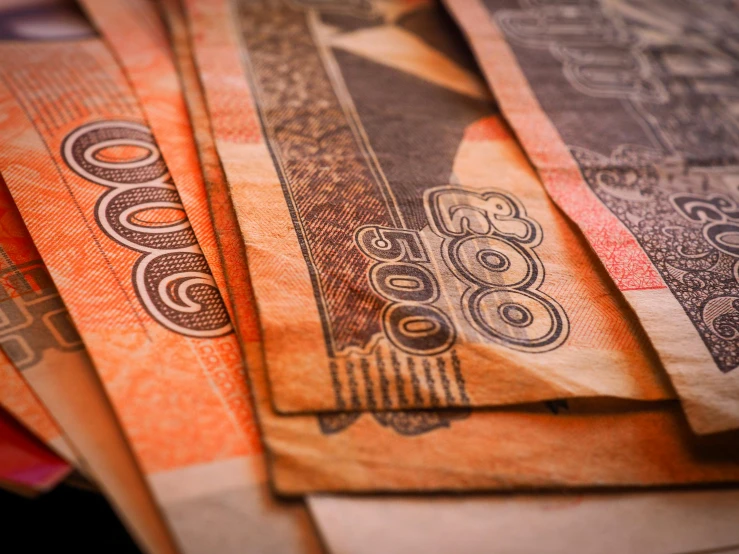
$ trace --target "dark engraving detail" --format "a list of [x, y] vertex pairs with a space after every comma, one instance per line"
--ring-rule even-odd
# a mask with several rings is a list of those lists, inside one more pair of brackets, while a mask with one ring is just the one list
[[710, 179], [711, 170], [668, 164], [655, 155], [654, 151], [641, 147], [625, 146], [617, 149], [609, 159], [581, 148], [571, 148], [586, 181], [599, 198], [637, 238], [664, 280], [691, 320], [710, 352], [718, 368], [725, 373], [739, 366], [739, 343], [736, 331], [731, 331], [732, 321], [738, 316], [739, 282], [737, 275], [739, 256], [735, 249], [739, 235], [737, 206], [730, 198], [715, 194], [698, 194], [686, 191], [700, 190]]
[[[62, 351], [82, 350], [83, 344], [55, 287], [42, 261], [37, 260], [17, 266], [12, 265], [0, 271], [0, 347], [17, 369], [25, 369], [33, 366], [38, 362], [46, 349], [56, 349]], [[9, 260], [4, 251], [0, 247], [0, 253], [4, 259]]]
[[321, 432], [325, 435], [335, 434], [343, 431], [353, 424], [362, 414], [361, 412], [339, 412], [337, 413], [331, 413], [319, 414], [317, 418]]
[[599, 9], [596, 1], [572, 2], [567, 0], [550, 2], [537, 6], [538, 2], [523, 1], [527, 4], [532, 5], [531, 9], [499, 11], [496, 17], [501, 27], [511, 39], [530, 47], [547, 48], [562, 65], [564, 75], [575, 89], [587, 95], [613, 97], [653, 102], [664, 101], [668, 93], [659, 79], [650, 72], [648, 61], [640, 50], [633, 45], [633, 37], [625, 27], [610, 19]]
[[456, 353], [456, 351], [452, 350], [451, 355], [452, 362], [455, 378], [460, 394], [462, 403], [469, 405], [469, 398], [466, 391], [464, 378], [461, 372], [461, 364], [459, 358]]
[[453, 421], [466, 419], [471, 414], [471, 410], [465, 409], [463, 410], [431, 411], [403, 411], [372, 413], [373, 417], [383, 426], [392, 428], [396, 432], [402, 435], [411, 436], [424, 434], [438, 429], [450, 427]]
[[725, 297], [718, 297], [707, 302], [703, 309], [704, 319], [717, 335], [728, 341], [734, 341], [739, 340], [739, 298]]
[[370, 0], [288, 0], [298, 8], [307, 9], [316, 9], [325, 12], [331, 12], [346, 13], [358, 16], [368, 16], [372, 14], [372, 4]]
[[[62, 156], [70, 168], [81, 177], [108, 189], [98, 200], [95, 215], [98, 225], [114, 242], [143, 254], [133, 267], [132, 282], [141, 304], [155, 321], [170, 330], [190, 337], [201, 338], [222, 336], [232, 331], [228, 315], [205, 259], [201, 252], [165, 164], [149, 130], [141, 124], [124, 121], [103, 121], [85, 125], [68, 134], [62, 145]], [[116, 156], [116, 150], [128, 152], [126, 157]]]
[[379, 312], [382, 306], [366, 283], [367, 260], [353, 249], [353, 229], [364, 224], [397, 225], [397, 217], [387, 190], [378, 175], [379, 169], [372, 163], [367, 144], [357, 139], [355, 132], [358, 122], [347, 116], [344, 109], [345, 99], [336, 90], [310, 26], [309, 16], [317, 6], [333, 8], [338, 2], [262, 3], [241, 1], [237, 3], [247, 72], [250, 78], [265, 137], [281, 180], [285, 197], [313, 284], [313, 288], [324, 331], [327, 353], [334, 357], [354, 347], [364, 349], [380, 330]]
[[439, 298], [439, 286], [435, 277], [427, 268], [412, 262], [427, 262], [429, 258], [417, 232], [412, 230], [392, 229], [375, 226], [366, 226], [358, 229], [355, 240], [362, 253], [377, 262], [369, 269], [369, 281], [378, 296], [389, 301], [382, 312], [383, 330], [390, 341], [400, 349], [411, 354], [430, 355], [443, 353], [453, 345], [456, 333], [450, 319], [436, 306], [430, 305]]
[[[449, 353], [457, 337], [448, 314], [434, 304], [440, 293], [438, 277], [428, 265], [429, 257], [419, 235], [426, 224], [421, 192], [437, 179], [447, 183], [460, 138], [469, 124], [490, 113], [488, 101], [463, 97], [413, 76], [360, 57], [345, 58], [347, 52], [329, 46], [322, 29], [330, 18], [345, 31], [395, 22], [380, 10], [373, 11], [371, 2], [347, 3], [312, 1], [254, 3], [240, 0], [236, 5], [243, 46], [245, 70], [254, 93], [262, 130], [273, 160], [309, 274], [323, 330], [334, 399], [337, 409], [405, 409], [442, 403], [441, 386], [451, 387], [443, 396], [459, 405], [469, 404], [458, 359], [454, 363]], [[419, 117], [393, 118], [377, 128], [376, 107], [391, 101], [395, 106], [400, 96], [393, 88], [393, 98], [379, 102], [358, 97], [356, 87], [345, 78], [362, 74], [361, 90], [378, 90], [366, 81], [381, 71], [390, 71], [396, 79], [404, 77], [425, 94], [428, 104]], [[438, 105], [447, 105], [444, 132], [419, 130], [431, 126], [427, 113], [434, 112], [433, 123], [438, 123]], [[426, 379], [422, 361], [415, 356], [433, 356], [434, 379]], [[414, 178], [396, 174], [398, 156], [414, 158], [403, 166]], [[356, 230], [366, 229], [365, 256], [356, 247]], [[433, 141], [408, 140], [420, 132], [433, 136]], [[404, 140], [396, 146], [386, 143], [390, 136]], [[389, 133], [386, 123], [403, 127]], [[422, 158], [425, 173], [417, 169]], [[372, 228], [382, 237], [372, 237]]]
[[78, 5], [72, 1], [58, 1], [52, 2], [5, 3], [0, 4], [0, 41], [27, 41], [31, 42], [48, 41], [76, 41], [97, 36], [97, 32]]
[[390, 344], [377, 344], [370, 355], [355, 355], [333, 359], [329, 364], [329, 369], [336, 407], [339, 411], [352, 410], [370, 411], [421, 408], [436, 408], [468, 406], [470, 401], [466, 392], [459, 359], [453, 349], [439, 356], [423, 356], [403, 355]]
[[[372, 416], [381, 426], [389, 428], [401, 435], [412, 436], [428, 433], [438, 429], [450, 427], [453, 421], [463, 420], [470, 416], [472, 410], [466, 409], [459, 410], [427, 411], [426, 410], [410, 411], [372, 412]], [[335, 414], [322, 414], [318, 416], [319, 428], [323, 434], [328, 435], [339, 433], [347, 429], [359, 419], [362, 413], [339, 413]]]
[[716, 249], [729, 255], [739, 259], [739, 208], [733, 200], [721, 195], [711, 195], [706, 197], [683, 193], [671, 195], [670, 200], [679, 214], [690, 221], [703, 224], [702, 231], [705, 240]]
[[451, 186], [429, 189], [424, 195], [429, 223], [434, 233], [444, 239], [442, 252], [446, 264], [458, 279], [469, 286], [463, 296], [462, 307], [464, 315], [477, 331], [491, 340], [512, 348], [529, 352], [545, 352], [561, 346], [569, 334], [569, 321], [562, 307], [555, 300], [538, 290], [545, 278], [544, 267], [534, 249], [544, 239], [540, 225], [527, 216], [523, 205], [510, 193], [492, 190], [485, 192], [473, 191]]
[[[273, 161], [308, 272], [322, 328], [335, 407], [339, 409], [387, 410], [470, 405], [460, 357], [454, 351], [463, 335], [488, 344], [490, 336], [499, 344], [535, 353], [556, 348], [568, 337], [568, 321], [559, 305], [538, 290], [545, 275], [533, 248], [541, 241], [541, 229], [524, 215], [499, 222], [501, 236], [435, 236], [429, 225], [424, 191], [447, 185], [469, 126], [499, 112], [481, 91], [458, 89], [395, 63], [387, 63], [342, 44], [341, 35], [353, 42], [352, 34], [360, 29], [395, 31], [436, 51], [460, 68], [474, 70], [471, 54], [438, 4], [415, 5], [399, 12], [371, 2], [347, 3], [308, 0], [256, 2], [241, 0], [234, 3], [242, 47], [244, 68], [254, 95], [261, 129]], [[532, 274], [521, 284], [457, 282], [441, 257], [438, 244], [455, 240], [457, 267], [465, 269], [469, 251], [479, 254], [477, 264], [508, 279], [519, 270], [495, 264], [518, 264]], [[523, 223], [532, 236], [504, 237], [506, 224], [515, 229]], [[460, 313], [458, 294], [467, 288], [467, 313]], [[496, 252], [490, 241], [507, 245], [507, 251]]]
[[[739, 163], [739, 132], [736, 85], [739, 74], [739, 15], [731, 2], [618, 0], [607, 4], [596, 0], [519, 0], [522, 9], [495, 10], [492, 2], [486, 2], [507, 38], [544, 111], [551, 119], [580, 168], [586, 182], [600, 200], [633, 235], [695, 327], [719, 370], [725, 373], [739, 367], [739, 336], [737, 329], [739, 290], [739, 182], [736, 177]], [[562, 67], [560, 76], [551, 71], [553, 60]]]

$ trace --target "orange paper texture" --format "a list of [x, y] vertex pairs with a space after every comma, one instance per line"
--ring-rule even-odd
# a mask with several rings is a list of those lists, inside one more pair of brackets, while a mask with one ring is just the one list
[[[187, 216], [219, 290], [226, 290], [222, 266], [187, 108], [181, 89], [181, 83], [169, 43], [170, 38], [181, 47], [188, 48], [182, 19], [172, 21], [169, 36], [153, 4], [147, 0], [98, 2], [90, 0], [82, 3], [94, 22], [98, 25], [129, 78], [178, 191]], [[216, 526], [210, 520], [204, 525], [202, 516], [203, 504], [193, 500], [187, 509], [179, 508], [177, 527], [182, 530], [186, 527], [190, 544], [185, 547], [196, 550], [212, 548], [215, 540], [228, 542], [221, 549], [240, 551], [246, 544], [255, 551], [312, 552], [320, 550], [307, 514], [301, 505], [283, 505], [274, 500], [266, 484], [260, 447], [257, 442], [250, 460], [253, 467], [250, 473], [244, 472], [244, 467], [233, 463], [221, 471], [218, 479], [196, 476], [205, 490], [224, 488], [219, 494], [231, 507], [219, 516], [221, 520]], [[231, 415], [249, 416], [249, 401], [237, 337], [231, 333], [221, 339], [224, 349], [234, 353], [228, 366], [218, 370], [224, 401], [230, 403]], [[176, 3], [170, 3], [166, 12], [177, 18]], [[189, 49], [180, 58], [189, 56]], [[231, 311], [230, 302], [225, 307]]]

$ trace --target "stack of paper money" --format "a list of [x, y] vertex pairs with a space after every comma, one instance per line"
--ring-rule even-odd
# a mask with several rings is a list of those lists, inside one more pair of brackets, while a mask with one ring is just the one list
[[101, 490], [145, 553], [634, 552], [671, 554], [739, 549], [739, 433], [739, 9], [733, 1], [603, 0], [240, 0], [0, 0], [0, 404]]

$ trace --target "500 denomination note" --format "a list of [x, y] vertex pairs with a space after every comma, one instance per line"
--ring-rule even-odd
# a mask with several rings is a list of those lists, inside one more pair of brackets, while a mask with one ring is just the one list
[[[270, 456], [273, 485], [284, 494], [298, 494], [324, 491], [495, 490], [525, 487], [656, 485], [736, 481], [739, 477], [739, 453], [728, 448], [721, 456], [699, 451], [687, 435], [680, 412], [674, 404], [634, 402], [612, 406], [598, 400], [576, 403], [559, 402], [507, 410], [441, 410], [376, 412], [371, 414], [347, 413], [319, 416], [278, 414], [273, 408], [270, 394], [245, 257], [239, 243], [240, 230], [228, 208], [229, 200], [214, 144], [201, 106], [195, 127], [209, 186], [209, 198], [217, 224], [227, 280], [235, 310], [238, 330], [246, 355], [262, 431]], [[243, 82], [234, 77], [234, 42], [227, 3], [187, 3], [195, 57], [203, 84], [223, 111], [211, 110], [213, 129], [228, 130], [232, 139], [251, 136], [255, 114]], [[468, 139], [489, 154], [488, 162], [503, 183], [531, 172], [515, 142], [495, 114], [487, 112], [484, 121]], [[444, 41], [449, 27], [436, 5], [420, 4], [397, 21], [446, 52], [464, 51], [463, 43]], [[242, 183], [256, 178], [253, 163], [243, 164]], [[429, 59], [427, 50], [415, 50], [414, 63], [422, 64]], [[399, 112], [415, 98], [398, 94]], [[198, 88], [187, 87], [191, 100]], [[244, 158], [255, 163], [262, 158]]]
[[[496, 118], [496, 109], [469, 57], [450, 46], [445, 36], [423, 27], [423, 3], [236, 2], [191, 3], [200, 49], [210, 58], [200, 67], [216, 140], [244, 237], [263, 333], [267, 369], [278, 412], [384, 410], [495, 405], [564, 397], [606, 396], [656, 400], [671, 396], [645, 341], [581, 242], [544, 193], [536, 177], [514, 149], [490, 139], [507, 132]], [[497, 171], [508, 158], [517, 171]]]
[[468, 37], [503, 109], [551, 195], [580, 228], [645, 327], [681, 399], [693, 429], [700, 434], [739, 428], [739, 191], [736, 166], [739, 143], [736, 94], [737, 76], [735, 42], [739, 20], [735, 5], [699, 1], [663, 2], [536, 0], [446, 0]]

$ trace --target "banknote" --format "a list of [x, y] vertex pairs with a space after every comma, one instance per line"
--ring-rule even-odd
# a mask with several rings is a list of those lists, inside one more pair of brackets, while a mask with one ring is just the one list
[[644, 554], [739, 553], [739, 532], [736, 525], [739, 507], [739, 489], [727, 490], [673, 491], [627, 493], [516, 495], [362, 497], [310, 496], [309, 505], [324, 538], [334, 554], [401, 554], [414, 551], [429, 554], [460, 552], [467, 554], [523, 553], [566, 554], [574, 552], [610, 554]]
[[734, 440], [713, 445], [692, 439], [677, 405], [605, 407], [595, 400], [563, 401], [513, 409], [481, 410], [468, 413], [451, 411], [379, 412], [357, 416], [325, 416], [317, 420], [308, 416], [283, 416], [269, 412], [268, 386], [263, 375], [253, 372], [254, 392], [260, 397], [260, 421], [271, 456], [271, 474], [276, 489], [286, 495], [322, 492], [471, 491], [495, 491], [519, 489], [541, 489], [668, 486], [739, 482], [739, 453]]
[[47, 491], [61, 482], [73, 469], [71, 465], [55, 454], [8, 413], [0, 407], [0, 487], [27, 496], [34, 496], [39, 493]]
[[547, 197], [532, 169], [510, 138], [462, 40], [429, 16], [431, 8], [426, 2], [218, 2], [192, 3], [194, 35], [206, 58], [200, 65], [218, 152], [223, 163], [246, 246], [263, 334], [266, 365], [278, 412], [388, 410], [499, 405], [556, 398], [602, 396], [659, 400], [671, 396], [654, 354], [608, 278], [590, 256], [584, 243]]
[[74, 452], [58, 426], [30, 387], [23, 379], [6, 355], [0, 351], [0, 407], [13, 416], [41, 441], [66, 460], [75, 463], [79, 463]]
[[[258, 433], [251, 414], [238, 344], [235, 340], [228, 313], [155, 139], [132, 83], [102, 38], [95, 36], [66, 35], [58, 40], [24, 35], [28, 25], [9, 30], [0, 45], [0, 104], [3, 117], [0, 169], [34, 241], [88, 351], [144, 474], [183, 552], [241, 551], [248, 543], [265, 552], [289, 543], [298, 549], [310, 544], [291, 525], [293, 515], [278, 513], [254, 500], [264, 480]], [[151, 63], [163, 62], [157, 54]]]
[[[243, 270], [248, 261], [233, 236], [241, 232], [223, 209], [218, 227], [228, 287], [235, 308], [238, 332], [246, 357], [262, 433], [269, 455], [274, 488], [285, 494], [327, 491], [471, 490], [539, 487], [680, 484], [714, 481], [730, 482], [739, 479], [738, 453], [719, 445], [707, 450], [693, 443], [675, 404], [619, 401], [610, 407], [602, 400], [559, 401], [512, 410], [381, 411], [368, 414], [283, 415], [276, 412], [272, 403], [258, 327], [254, 326], [256, 305], [250, 293], [249, 273]], [[215, 97], [228, 93], [228, 86], [242, 86], [238, 79], [225, 79], [222, 72], [234, 67], [227, 51], [201, 43], [204, 38], [228, 38], [228, 33], [207, 37], [209, 27], [219, 15], [215, 3], [192, 3], [186, 3], [195, 57], [205, 92]], [[203, 155], [211, 161], [203, 164], [215, 180], [209, 190], [211, 206], [227, 206], [229, 198], [223, 180], [227, 176], [214, 159], [216, 142], [203, 131], [196, 131]], [[239, 128], [234, 113], [211, 112], [213, 131], [220, 125], [228, 125], [234, 138], [253, 131]], [[441, 13], [432, 7], [425, 25], [438, 24]], [[519, 154], [511, 169], [496, 167], [497, 172], [515, 171], [516, 160], [525, 161]], [[253, 158], [244, 158], [245, 165], [251, 172]], [[245, 109], [244, 103], [231, 103], [231, 107]]]
[[[169, 40], [187, 37], [183, 27], [178, 35], [168, 34], [153, 2], [148, 0], [100, 2], [85, 0], [82, 4], [122, 64], [151, 127], [152, 132], [179, 192], [185, 212], [219, 290], [225, 290], [222, 265], [213, 227], [202, 174], [198, 169], [199, 160], [185, 103]], [[207, 535], [199, 539], [199, 548], [210, 549], [217, 534], [219, 542], [228, 540], [226, 548], [240, 551], [247, 544], [256, 551], [317, 552], [321, 550], [303, 505], [295, 502], [284, 504], [274, 500], [268, 486], [260, 453], [255, 451], [251, 462], [254, 467], [248, 481], [231, 478], [230, 516], [225, 518]], [[248, 409], [248, 394], [243, 394], [244, 381], [243, 368], [240, 364], [232, 368], [231, 378], [242, 384], [237, 390], [243, 396], [233, 399], [234, 403]], [[194, 526], [202, 516], [201, 505], [195, 510], [181, 511], [179, 526]], [[238, 341], [231, 333], [228, 338], [232, 351], [238, 351]], [[239, 493], [238, 486], [248, 487], [248, 494]], [[230, 303], [225, 302], [226, 309], [231, 310]]]
[[260, 343], [260, 331], [255, 309], [245, 250], [227, 182], [214, 141], [208, 112], [196, 65], [182, 0], [159, 0], [167, 24], [191, 124], [206, 193], [205, 197], [209, 208], [214, 228], [219, 230], [215, 234], [219, 257], [213, 260], [213, 265], [220, 265], [226, 284], [226, 298], [237, 324], [237, 336], [244, 349], [248, 343]]
[[739, 144], [735, 95], [735, 41], [739, 16], [731, 3], [690, 1], [681, 3], [583, 0], [448, 0], [447, 4], [467, 34], [500, 104], [552, 197], [580, 229], [639, 318], [659, 354], [696, 432], [709, 433], [739, 428], [739, 247], [739, 221], [736, 161]]
[[[251, 295], [244, 249], [226, 183], [212, 138], [209, 121], [194, 62], [182, 5], [179, 0], [163, 0], [159, 3], [166, 20], [191, 123], [206, 190], [207, 204], [212, 218], [213, 226], [217, 229], [216, 240], [219, 256], [211, 265], [217, 265], [224, 276], [227, 285], [225, 298], [232, 311], [239, 340], [244, 344], [249, 341], [258, 341], [259, 333]], [[255, 545], [259, 551], [294, 552], [323, 552], [322, 548], [303, 502], [276, 500], [264, 472], [263, 482], [253, 498], [255, 514], [246, 530], [252, 537], [257, 534], [262, 542]], [[283, 519], [283, 530], [274, 527], [274, 522]], [[276, 530], [272, 533], [265, 533], [265, 524]], [[255, 517], [260, 510], [261, 516]]]
[[134, 0], [130, 2], [95, 0], [79, 0], [80, 5], [84, 8], [101, 31], [123, 66], [141, 105], [171, 177], [178, 187], [178, 193], [202, 252], [209, 265], [211, 273], [220, 291], [225, 290], [225, 282], [219, 265], [213, 262], [219, 256], [210, 218], [201, 172], [192, 170], [199, 165], [192, 135], [192, 130], [182, 94], [179, 80], [171, 59], [172, 55], [168, 36], [162, 25], [154, 0]]
[[0, 177], [0, 320], [4, 322], [0, 335], [0, 347], [58, 425], [77, 456], [77, 466], [86, 476], [98, 484], [140, 545], [148, 552], [174, 553], [172, 541], [152, 498], [74, 325], [25, 227], [6, 186]]

